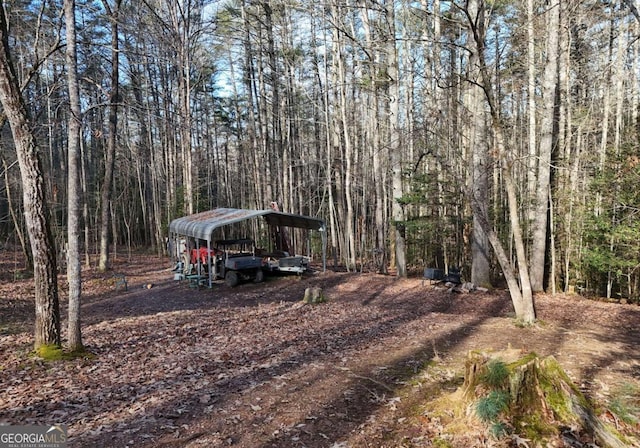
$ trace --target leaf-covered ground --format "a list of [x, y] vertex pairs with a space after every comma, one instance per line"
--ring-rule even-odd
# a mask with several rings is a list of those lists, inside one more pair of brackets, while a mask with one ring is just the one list
[[[424, 412], [421, 403], [460, 385], [463, 361], [468, 350], [513, 348], [555, 356], [578, 386], [594, 400], [605, 404], [640, 389], [640, 307], [591, 301], [573, 296], [540, 296], [535, 299], [540, 324], [527, 329], [514, 326], [511, 303], [505, 291], [452, 293], [417, 279], [398, 280], [391, 276], [330, 272], [268, 279], [265, 283], [195, 289], [175, 280], [167, 259], [142, 255], [116, 263], [114, 271], [103, 275], [89, 270], [83, 274], [83, 339], [91, 356], [70, 361], [45, 362], [32, 356], [32, 280], [20, 278], [14, 254], [3, 254], [0, 290], [0, 424], [68, 424], [71, 447], [379, 447], [429, 447], [438, 439], [439, 425]], [[483, 431], [470, 430], [449, 442], [454, 447], [492, 446]], [[320, 286], [328, 302], [315, 305], [302, 305], [305, 287]], [[611, 421], [629, 434], [640, 432], [638, 425], [624, 424], [611, 415]], [[117, 290], [113, 272], [127, 275], [128, 290]], [[66, 323], [64, 276], [60, 277], [64, 327]]]

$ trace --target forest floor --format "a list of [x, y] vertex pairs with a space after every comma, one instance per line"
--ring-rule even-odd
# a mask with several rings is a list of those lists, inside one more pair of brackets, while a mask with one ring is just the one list
[[[167, 258], [137, 255], [128, 261], [116, 260], [113, 272], [102, 274], [89, 269], [83, 273], [83, 339], [90, 356], [66, 361], [45, 362], [32, 354], [33, 280], [21, 277], [15, 254], [2, 252], [0, 264], [0, 424], [67, 424], [70, 447], [342, 447], [443, 447], [440, 422], [430, 418], [423, 405], [437, 395], [455, 390], [462, 382], [464, 359], [470, 350], [500, 350], [508, 347], [556, 357], [575, 384], [595, 402], [607, 405], [626, 394], [640, 395], [640, 306], [591, 301], [577, 296], [535, 296], [539, 323], [525, 328], [516, 326], [506, 291], [454, 293], [418, 278], [402, 279], [372, 273], [318, 272], [298, 276], [269, 278], [262, 284], [247, 283], [232, 289], [221, 283], [209, 288], [193, 289], [186, 282], [175, 281]], [[482, 428], [469, 428], [457, 437], [448, 436], [449, 447], [513, 446], [522, 440], [494, 442]], [[321, 286], [327, 302], [308, 306], [301, 302], [306, 287]], [[66, 324], [65, 278], [60, 275], [63, 336]], [[624, 425], [611, 415], [610, 420], [631, 435], [640, 432], [639, 425]], [[113, 273], [125, 273], [129, 289], [117, 289]], [[564, 443], [559, 438], [557, 446], [589, 446]]]

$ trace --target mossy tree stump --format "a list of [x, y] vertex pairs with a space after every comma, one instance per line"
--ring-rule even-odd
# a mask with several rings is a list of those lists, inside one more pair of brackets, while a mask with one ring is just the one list
[[598, 418], [591, 403], [570, 379], [554, 357], [550, 356], [542, 359], [532, 353], [524, 356], [514, 349], [503, 352], [492, 354], [477, 352], [470, 353], [465, 364], [465, 379], [460, 391], [462, 399], [475, 409], [475, 416], [490, 427], [492, 433], [497, 437], [511, 433], [531, 442], [535, 446], [546, 446], [548, 442], [563, 437], [572, 437], [578, 440], [593, 440], [602, 447], [621, 448], [630, 446], [629, 441], [623, 441], [615, 429], [609, 427]]

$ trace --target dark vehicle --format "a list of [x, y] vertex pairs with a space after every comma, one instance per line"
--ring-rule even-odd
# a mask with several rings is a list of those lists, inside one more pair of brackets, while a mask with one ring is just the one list
[[232, 239], [228, 240], [221, 240], [215, 241], [215, 262], [213, 267], [215, 278], [224, 279], [226, 284], [231, 287], [237, 286], [242, 281], [246, 281], [251, 280], [257, 283], [264, 281], [263, 262], [262, 257], [256, 256], [254, 242], [250, 239]]

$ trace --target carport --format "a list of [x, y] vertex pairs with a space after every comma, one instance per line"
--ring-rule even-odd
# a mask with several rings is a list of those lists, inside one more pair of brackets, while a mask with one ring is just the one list
[[[294, 228], [319, 231], [321, 235], [322, 241], [322, 259], [323, 271], [326, 271], [326, 226], [324, 220], [308, 216], [293, 214], [272, 210], [258, 210], [227, 208], [217, 208], [211, 210], [178, 218], [171, 221], [169, 228], [169, 240], [177, 249], [181, 238], [190, 238], [196, 241], [196, 249], [204, 248], [203, 240], [205, 242], [207, 251], [212, 251], [214, 238], [214, 231], [222, 227], [248, 220], [262, 217], [271, 228]], [[208, 286], [212, 287], [213, 279], [209, 273]], [[310, 249], [310, 231], [307, 236]], [[208, 273], [212, 272], [210, 263]]]

